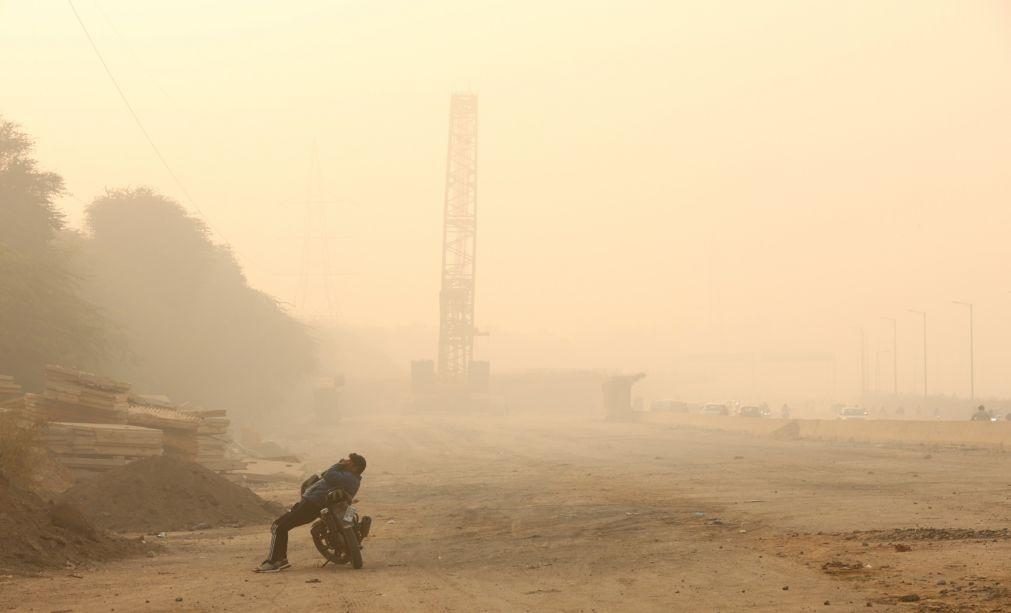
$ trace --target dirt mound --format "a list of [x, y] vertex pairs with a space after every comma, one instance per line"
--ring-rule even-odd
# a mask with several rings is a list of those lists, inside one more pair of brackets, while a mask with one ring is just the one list
[[6, 480], [0, 477], [0, 574], [32, 572], [48, 568], [73, 566], [143, 553], [154, 548], [139, 541], [130, 541], [109, 535], [99, 530], [74, 507], [65, 503], [51, 504], [35, 494], [12, 485]]
[[277, 505], [265, 501], [251, 491], [200, 465], [164, 456], [137, 461], [76, 485], [65, 493], [61, 499], [78, 507], [99, 527], [120, 531], [154, 532], [199, 529], [213, 527], [270, 522], [277, 513]]

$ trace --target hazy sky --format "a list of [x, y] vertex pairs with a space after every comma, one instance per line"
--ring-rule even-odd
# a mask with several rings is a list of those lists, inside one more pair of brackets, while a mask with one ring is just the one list
[[[1004, 2], [907, 1], [411, 0], [196, 1], [74, 0], [79, 12], [150, 133], [194, 200], [186, 201], [127, 113], [65, 0], [0, 0], [0, 113], [36, 136], [40, 161], [65, 176], [70, 194], [61, 204], [76, 222], [85, 204], [107, 187], [148, 184], [200, 211], [221, 241], [230, 242], [253, 284], [292, 304], [297, 301], [309, 195], [329, 202], [311, 234], [327, 236], [340, 321], [369, 325], [436, 324], [448, 99], [456, 88], [479, 92], [481, 108], [478, 322], [494, 333], [480, 350], [500, 364], [661, 368], [679, 356], [710, 352], [835, 351], [850, 385], [858, 368], [858, 330], [865, 327], [872, 350], [891, 343], [887, 315], [899, 318], [901, 388], [918, 388], [920, 326], [909, 307], [929, 310], [934, 387], [951, 392], [966, 388], [966, 315], [951, 299], [977, 301], [978, 390], [1011, 394], [1011, 279], [1005, 278], [1011, 251], [1011, 86], [1011, 30]], [[316, 314], [323, 303], [320, 290], [297, 307]], [[319, 155], [320, 181], [309, 181], [314, 146]], [[310, 257], [310, 272], [319, 273], [321, 257]]]

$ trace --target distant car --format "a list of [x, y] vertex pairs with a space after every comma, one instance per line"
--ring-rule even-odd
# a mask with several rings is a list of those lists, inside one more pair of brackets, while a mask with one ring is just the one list
[[726, 404], [710, 403], [703, 406], [701, 413], [704, 415], [721, 415], [725, 416], [730, 414], [728, 406]]
[[762, 418], [771, 416], [771, 412], [768, 408], [759, 406], [744, 406], [740, 408], [738, 415], [742, 417], [758, 417]]
[[651, 402], [650, 409], [652, 411], [686, 412], [688, 408], [687, 403], [682, 401], [666, 400], [656, 400]]
[[856, 407], [843, 407], [839, 412], [839, 418], [845, 420], [867, 419], [868, 415], [868, 412], [862, 408]]

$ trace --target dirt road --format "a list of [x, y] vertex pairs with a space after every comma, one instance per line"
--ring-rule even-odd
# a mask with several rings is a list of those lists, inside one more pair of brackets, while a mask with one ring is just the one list
[[[162, 554], [89, 569], [70, 569], [37, 577], [0, 578], [0, 608], [42, 611], [336, 610], [341, 611], [826, 611], [1011, 611], [1011, 573], [1004, 562], [1011, 553], [1010, 457], [998, 451], [890, 447], [802, 441], [779, 441], [764, 437], [651, 424], [613, 424], [590, 420], [537, 420], [513, 416], [474, 420], [430, 416], [418, 419], [373, 419], [347, 423], [338, 433], [302, 442], [303, 450], [321, 467], [346, 450], [358, 450], [370, 459], [358, 506], [374, 517], [373, 535], [366, 543], [366, 569], [322, 568], [305, 529], [292, 535], [290, 571], [260, 576], [249, 571], [265, 554], [268, 527], [169, 533]], [[287, 501], [295, 491], [273, 491], [268, 494]]]

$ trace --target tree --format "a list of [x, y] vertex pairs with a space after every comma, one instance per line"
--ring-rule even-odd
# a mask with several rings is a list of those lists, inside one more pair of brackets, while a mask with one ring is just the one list
[[33, 142], [17, 126], [0, 118], [0, 373], [13, 375], [30, 390], [41, 386], [45, 363], [58, 363], [70, 366], [87, 366], [100, 358], [103, 348], [103, 321], [95, 308], [80, 297], [80, 280], [71, 272], [68, 252], [57, 242], [58, 235], [64, 228], [63, 216], [54, 205], [54, 199], [63, 192], [63, 179], [57, 174], [40, 170], [32, 154]]
[[133, 382], [135, 388], [234, 412], [264, 414], [283, 405], [292, 388], [312, 371], [315, 365], [315, 346], [306, 329], [282, 310], [274, 299], [250, 287], [237, 262], [228, 248], [212, 243], [206, 224], [188, 214], [179, 204], [147, 188], [112, 190], [89, 205], [86, 223], [90, 232], [88, 259], [91, 296], [121, 328], [131, 357], [118, 363], [112, 374]]

